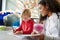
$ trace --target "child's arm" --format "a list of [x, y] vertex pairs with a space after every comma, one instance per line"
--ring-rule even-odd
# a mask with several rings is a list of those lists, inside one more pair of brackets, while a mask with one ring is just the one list
[[23, 31], [17, 31], [13, 34], [23, 34]]
[[16, 31], [21, 31], [22, 29], [22, 23], [17, 30], [16, 28]]
[[22, 26], [21, 25], [18, 29], [14, 30], [13, 29], [13, 33], [15, 33], [22, 30]]
[[15, 30], [17, 31], [21, 31], [22, 30], [22, 26], [21, 26], [17, 29]]
[[21, 31], [22, 29], [23, 20], [22, 22], [18, 29], [15, 30], [17, 31]]
[[22, 34], [24, 32], [20, 30], [22, 30], [22, 23], [21, 26], [17, 29], [12, 32], [15, 34]]

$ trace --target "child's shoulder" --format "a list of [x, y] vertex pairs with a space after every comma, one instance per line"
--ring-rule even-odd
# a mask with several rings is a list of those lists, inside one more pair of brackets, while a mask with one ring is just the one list
[[31, 18], [29, 21], [34, 23], [34, 22]]

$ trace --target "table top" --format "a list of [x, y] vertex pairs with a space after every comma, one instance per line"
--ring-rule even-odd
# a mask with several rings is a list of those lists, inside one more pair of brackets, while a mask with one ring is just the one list
[[20, 40], [21, 38], [16, 37], [8, 34], [11, 30], [11, 28], [9, 26], [6, 30], [0, 31], [0, 40]]
[[6, 30], [0, 31], [0, 40], [20, 40], [25, 37], [22, 36], [18, 37], [11, 35], [7, 34], [11, 32], [12, 28], [11, 27], [7, 27]]
[[[21, 36], [22, 37], [18, 37], [11, 35], [7, 34], [10, 33], [12, 29], [11, 27], [7, 27], [6, 30], [0, 31], [0, 40], [22, 40], [23, 37]], [[58, 39], [60, 40], [59, 38], [55, 38], [55, 40]], [[38, 40], [36, 39], [31, 39], [34, 40]], [[49, 38], [51, 39], [50, 36]], [[48, 40], [48, 39], [47, 38], [47, 40]]]

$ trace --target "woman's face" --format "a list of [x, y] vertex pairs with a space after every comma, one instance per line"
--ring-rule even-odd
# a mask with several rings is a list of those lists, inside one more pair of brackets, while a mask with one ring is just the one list
[[39, 6], [40, 12], [42, 16], [46, 16], [47, 14], [47, 10], [48, 12], [47, 7], [44, 6], [40, 4]]

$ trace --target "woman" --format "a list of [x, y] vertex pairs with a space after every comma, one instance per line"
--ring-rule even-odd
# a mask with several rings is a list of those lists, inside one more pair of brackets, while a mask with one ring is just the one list
[[[40, 9], [41, 17], [40, 17], [40, 23], [42, 21], [44, 25], [44, 33], [41, 34], [40, 36], [40, 40], [44, 40], [45, 39], [45, 40], [51, 40], [51, 39], [53, 40], [53, 37], [59, 37], [59, 31], [58, 31], [58, 13], [60, 12], [60, 6], [56, 0], [42, 0], [39, 2], [39, 5], [40, 7], [39, 8]], [[46, 36], [45, 36], [46, 35]], [[48, 38], [47, 38], [48, 37]], [[50, 37], [51, 37], [51, 38]], [[49, 38], [50, 38], [50, 39]]]

